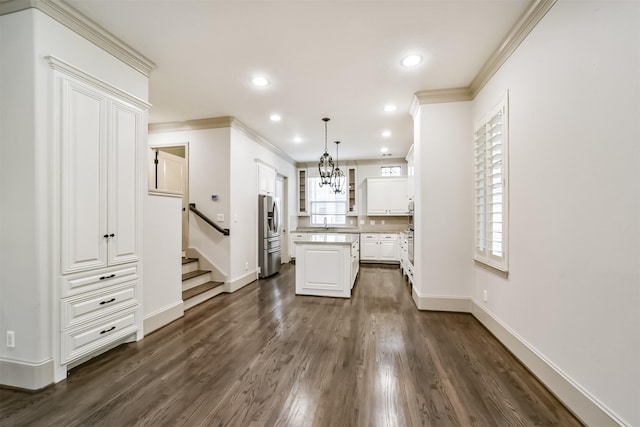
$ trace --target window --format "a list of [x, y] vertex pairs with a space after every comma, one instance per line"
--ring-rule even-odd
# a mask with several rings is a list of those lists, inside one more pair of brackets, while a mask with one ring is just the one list
[[320, 177], [308, 177], [309, 204], [311, 225], [329, 226], [342, 225], [346, 225], [347, 199], [346, 194], [336, 194], [331, 191], [328, 185], [320, 187]]
[[481, 262], [504, 272], [508, 272], [508, 190], [508, 163], [508, 98], [506, 94], [493, 109], [474, 126], [474, 175], [475, 197], [475, 259]]
[[381, 176], [401, 176], [401, 166], [382, 166], [380, 172], [381, 172]]

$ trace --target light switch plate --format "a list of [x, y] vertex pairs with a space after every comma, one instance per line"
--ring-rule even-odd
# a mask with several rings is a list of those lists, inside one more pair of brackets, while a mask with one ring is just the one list
[[224, 222], [224, 214], [217, 214], [217, 221], [222, 222]]

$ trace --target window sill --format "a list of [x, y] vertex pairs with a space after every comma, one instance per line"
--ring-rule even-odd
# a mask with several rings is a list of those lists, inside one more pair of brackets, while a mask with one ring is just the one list
[[476, 266], [484, 269], [501, 277], [505, 279], [508, 279], [509, 272], [507, 271], [503, 271], [497, 268], [477, 259], [473, 259]]

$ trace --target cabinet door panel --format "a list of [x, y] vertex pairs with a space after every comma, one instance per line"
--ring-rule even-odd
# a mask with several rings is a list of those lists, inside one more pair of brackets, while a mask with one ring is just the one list
[[105, 123], [106, 115], [106, 98], [78, 83], [66, 80], [62, 84], [62, 98], [61, 187], [61, 273], [67, 273], [106, 266], [107, 239], [103, 237], [107, 232], [106, 191], [107, 182], [106, 133]]
[[115, 235], [109, 239], [109, 265], [138, 261], [139, 246], [137, 224], [137, 219], [139, 215], [138, 191], [140, 186], [138, 180], [139, 148], [140, 130], [142, 119], [140, 111], [122, 104], [113, 102], [112, 107], [112, 138], [110, 146], [110, 163], [109, 172], [110, 176], [109, 197], [109, 234]]

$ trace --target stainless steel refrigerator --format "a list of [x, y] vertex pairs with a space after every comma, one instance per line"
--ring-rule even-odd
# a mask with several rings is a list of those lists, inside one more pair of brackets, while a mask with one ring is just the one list
[[258, 206], [258, 213], [259, 277], [264, 278], [279, 272], [281, 261], [281, 254], [280, 233], [281, 227], [280, 202], [278, 198], [271, 196], [259, 195]]

